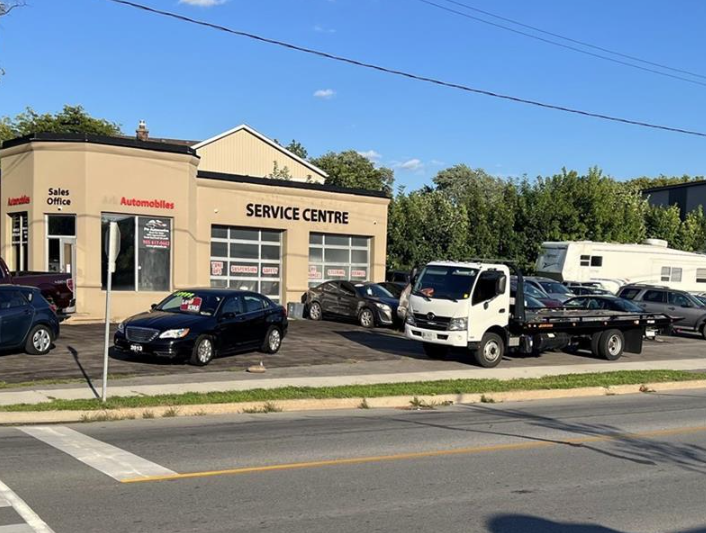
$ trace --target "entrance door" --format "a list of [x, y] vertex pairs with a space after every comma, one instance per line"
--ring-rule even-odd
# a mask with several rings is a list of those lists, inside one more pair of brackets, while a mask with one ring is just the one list
[[47, 267], [50, 272], [64, 273], [71, 274], [75, 278], [75, 247], [76, 239], [73, 237], [48, 237], [48, 262]]

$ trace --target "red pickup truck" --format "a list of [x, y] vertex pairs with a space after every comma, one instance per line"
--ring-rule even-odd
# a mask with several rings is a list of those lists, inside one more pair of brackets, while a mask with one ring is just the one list
[[28, 271], [18, 272], [10, 272], [4, 260], [0, 257], [0, 285], [5, 284], [29, 286], [35, 287], [39, 289], [46, 300], [56, 308], [55, 311], [60, 318], [67, 318], [69, 314], [75, 312], [75, 299], [72, 275], [63, 273], [37, 272]]

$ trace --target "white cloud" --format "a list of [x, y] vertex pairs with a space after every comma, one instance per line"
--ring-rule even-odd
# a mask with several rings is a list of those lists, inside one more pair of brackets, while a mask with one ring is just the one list
[[394, 165], [395, 167], [400, 169], [414, 171], [422, 169], [424, 166], [423, 162], [417, 158], [413, 158], [403, 162], [399, 162]]
[[179, 0], [179, 4], [185, 4], [193, 6], [202, 7], [212, 7], [218, 5], [224, 4], [227, 0]]
[[435, 159], [433, 159], [429, 162], [433, 165], [436, 166], [442, 166], [446, 163], [443, 161]]
[[331, 89], [319, 89], [313, 93], [313, 96], [320, 99], [331, 99], [335, 96], [336, 92], [335, 90]]
[[328, 28], [320, 25], [317, 25], [313, 28], [315, 32], [331, 34], [336, 33], [336, 30], [332, 28]]
[[382, 155], [374, 150], [370, 149], [372, 150], [364, 151], [358, 151], [357, 153], [362, 156], [371, 161], [375, 162], [379, 160], [382, 156]]

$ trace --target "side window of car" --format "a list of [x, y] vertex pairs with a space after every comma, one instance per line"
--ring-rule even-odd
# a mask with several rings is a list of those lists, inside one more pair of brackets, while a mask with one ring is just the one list
[[575, 298], [566, 303], [567, 307], [578, 308], [584, 308], [586, 304], [586, 299], [584, 298]]
[[234, 296], [229, 298], [224, 302], [222, 312], [224, 314], [228, 313], [232, 313], [235, 315], [242, 313], [242, 301], [240, 296]]
[[262, 299], [255, 295], [244, 295], [242, 296], [244, 307], [244, 312], [249, 313], [259, 311], [263, 309], [263, 303]]
[[22, 307], [28, 304], [27, 300], [25, 298], [20, 291], [16, 290], [10, 291], [0, 291], [0, 309], [10, 309], [15, 308]]
[[355, 288], [350, 284], [345, 282], [341, 282], [340, 289], [343, 295], [348, 296], [355, 296]]
[[629, 289], [622, 290], [619, 296], [624, 299], [633, 300], [641, 290], [635, 288], [631, 288]]
[[337, 284], [334, 282], [331, 282], [324, 284], [323, 289], [324, 292], [330, 294], [335, 294], [339, 292], [338, 289]]
[[646, 292], [643, 298], [643, 301], [651, 303], [666, 303], [666, 293], [663, 291], [659, 291], [651, 290]]
[[679, 293], [670, 292], [668, 296], [669, 304], [680, 307], [691, 307], [688, 299], [683, 295]]

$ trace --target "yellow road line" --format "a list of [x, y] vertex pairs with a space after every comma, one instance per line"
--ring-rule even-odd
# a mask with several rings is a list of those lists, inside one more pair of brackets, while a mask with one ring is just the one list
[[697, 433], [706, 431], [706, 426], [695, 426], [651, 431], [649, 432], [620, 434], [590, 437], [583, 437], [566, 439], [555, 441], [538, 441], [491, 445], [441, 450], [395, 454], [391, 455], [371, 456], [269, 465], [168, 475], [163, 475], [126, 479], [121, 480], [122, 483], [138, 483], [187, 479], [288, 470], [370, 463], [471, 454], [490, 452], [533, 449], [563, 445], [578, 445], [599, 442], [656, 437]]

